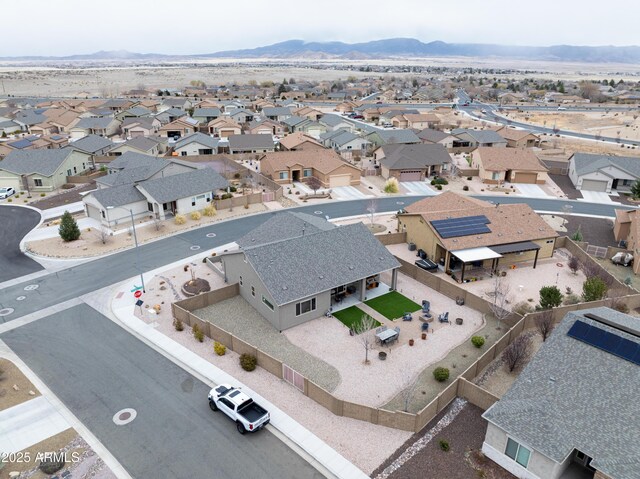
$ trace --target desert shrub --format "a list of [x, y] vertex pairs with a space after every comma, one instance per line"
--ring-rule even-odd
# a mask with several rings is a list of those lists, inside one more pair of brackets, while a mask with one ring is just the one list
[[202, 216], [203, 215], [199, 212], [201, 211], [192, 211], [190, 214], [191, 219], [194, 220], [200, 220]]
[[440, 184], [436, 184], [435, 187], [438, 190], [442, 190], [442, 185]]
[[176, 318], [173, 322], [173, 325], [176, 331], [183, 331], [184, 329], [184, 325], [182, 321], [180, 319]]
[[216, 341], [214, 341], [214, 351], [218, 356], [222, 356], [225, 355], [226, 351], [226, 346]]
[[175, 216], [174, 223], [178, 225], [182, 225], [186, 223], [186, 218], [184, 215], [178, 214]]
[[585, 302], [596, 301], [600, 300], [605, 298], [607, 294], [608, 288], [606, 284], [601, 277], [594, 276], [586, 279], [583, 285], [583, 290], [582, 297]]
[[513, 307], [513, 311], [518, 314], [523, 316], [528, 313], [533, 312], [534, 308], [526, 301], [522, 301], [518, 303]]
[[441, 450], [447, 452], [450, 450], [450, 446], [448, 441], [444, 439], [440, 439], [438, 443]]
[[206, 216], [211, 217], [216, 215], [217, 213], [215, 206], [211, 205], [207, 205], [203, 210], [203, 214]]
[[475, 335], [471, 338], [471, 342], [476, 348], [480, 348], [484, 345], [485, 341], [484, 337]]
[[559, 306], [562, 302], [563, 296], [559, 289], [555, 286], [544, 286], [539, 290], [540, 300], [540, 308], [546, 309]]
[[398, 193], [399, 189], [399, 187], [398, 180], [393, 177], [388, 179], [385, 183], [384, 188], [384, 192], [387, 193]]
[[257, 364], [257, 360], [256, 356], [250, 354], [244, 353], [240, 356], [239, 362], [240, 361], [241, 368], [247, 371], [251, 371], [255, 370]]
[[435, 379], [439, 382], [443, 382], [448, 380], [450, 374], [449, 369], [442, 367], [438, 367], [434, 369], [433, 374]]
[[44, 192], [40, 194], [40, 197], [45, 197], [46, 196], [46, 192], [45, 194]]
[[580, 263], [578, 258], [577, 257], [572, 255], [569, 259], [568, 264], [569, 269], [570, 269], [573, 274], [576, 274], [580, 267]]
[[466, 185], [463, 186], [463, 191], [469, 191], [469, 187]]
[[60, 459], [46, 458], [40, 462], [38, 468], [44, 473], [50, 475], [55, 473], [63, 468], [65, 464], [65, 459]]
[[581, 300], [581, 298], [577, 295], [573, 293], [572, 293], [570, 294], [569, 294], [564, 298], [563, 303], [565, 305], [571, 305], [578, 304]]
[[447, 185], [448, 183], [448, 182], [445, 178], [437, 177], [438, 178], [434, 178], [431, 182], [431, 185]]
[[233, 194], [229, 193], [224, 193], [221, 197], [222, 200], [229, 199], [233, 197]]
[[72, 189], [76, 186], [75, 185], [70, 183], [66, 183], [61, 186], [61, 188], [66, 190], [70, 189]]
[[204, 335], [203, 331], [199, 328], [198, 324], [194, 324], [192, 327], [192, 333], [195, 339], [200, 342], [203, 342], [204, 339]]
[[9, 203], [13, 201], [10, 197], [9, 199], [8, 197], [7, 202], [9, 202]]
[[229, 186], [229, 192], [237, 192], [237, 188], [234, 186]]
[[469, 182], [470, 181], [472, 180], [472, 177], [470, 176], [466, 178]]
[[628, 306], [624, 301], [622, 298], [621, 298], [615, 297], [617, 298], [611, 298], [611, 302], [610, 307], [613, 309], [625, 314], [628, 314], [630, 310]]

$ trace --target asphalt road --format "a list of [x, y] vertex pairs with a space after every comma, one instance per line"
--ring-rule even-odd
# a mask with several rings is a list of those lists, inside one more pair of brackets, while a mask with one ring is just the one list
[[[14, 313], [0, 318], [0, 322], [6, 322], [108, 286], [139, 274], [136, 264], [137, 259], [135, 249], [125, 251], [79, 265], [23, 283], [4, 288], [0, 292], [0, 303], [4, 307], [14, 308]], [[243, 217], [195, 230], [144, 245], [139, 248], [141, 271], [148, 271], [193, 255], [234, 241], [268, 219], [274, 212]], [[498, 203], [528, 203], [534, 210], [562, 212], [565, 204], [573, 205], [572, 213], [612, 217], [616, 208], [633, 208], [621, 206], [588, 203], [580, 201], [505, 196], [481, 196], [477, 198]], [[297, 208], [296, 211], [332, 218], [367, 214], [369, 199], [322, 204]], [[396, 211], [424, 197], [420, 196], [378, 198], [377, 207], [378, 212]], [[37, 284], [37, 289], [27, 290], [23, 288]], [[18, 301], [18, 296], [26, 296], [26, 300]], [[199, 246], [199, 250], [192, 250], [191, 246]], [[215, 237], [206, 237], [213, 232]]]
[[19, 244], [23, 237], [32, 229], [37, 226], [40, 220], [40, 214], [32, 209], [4, 204], [0, 206], [0, 283], [9, 280], [23, 276], [43, 269], [41, 265], [24, 254], [20, 251]]
[[[319, 478], [324, 477], [266, 429], [252, 434], [239, 435], [233, 422], [220, 412], [215, 413], [209, 409], [207, 399], [209, 387], [140, 341], [87, 305], [79, 305], [0, 335], [1, 339], [42, 379], [84, 425], [107, 447], [134, 478]], [[123, 408], [134, 408], [138, 415], [130, 424], [117, 426], [111, 418]]]

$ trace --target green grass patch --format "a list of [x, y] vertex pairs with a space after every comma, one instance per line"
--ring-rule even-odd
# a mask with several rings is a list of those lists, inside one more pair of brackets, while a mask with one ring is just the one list
[[396, 291], [392, 291], [384, 295], [377, 297], [365, 302], [366, 305], [372, 308], [387, 318], [393, 320], [401, 317], [406, 312], [414, 312], [421, 310], [421, 306]]
[[[332, 313], [334, 317], [335, 317], [351, 330], [360, 323], [362, 316], [367, 314], [354, 305], [348, 308]], [[381, 323], [374, 319], [375, 327], [381, 326]]]

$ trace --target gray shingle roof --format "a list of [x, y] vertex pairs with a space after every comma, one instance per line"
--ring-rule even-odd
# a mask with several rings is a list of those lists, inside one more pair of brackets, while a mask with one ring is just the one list
[[477, 142], [483, 144], [494, 143], [502, 143], [506, 145], [507, 141], [501, 136], [493, 130], [484, 130], [462, 129], [455, 129], [451, 131], [451, 135], [457, 136], [463, 134], [467, 134], [477, 141]]
[[234, 150], [239, 149], [265, 149], [274, 148], [274, 143], [271, 135], [261, 134], [247, 134], [245, 135], [229, 135], [228, 140], [230, 149]]
[[335, 225], [317, 216], [301, 213], [289, 212], [275, 213], [275, 215], [243, 237], [236, 241], [239, 246], [245, 249], [256, 246], [302, 236], [304, 230], [304, 234], [309, 234], [324, 230], [335, 229]]
[[319, 122], [328, 126], [329, 126], [333, 127], [346, 122], [346, 120], [342, 117], [338, 115], [332, 114], [325, 114], [320, 118]]
[[[348, 131], [342, 130], [336, 130], [341, 133], [331, 138], [331, 142], [339, 146], [342, 146], [354, 140], [361, 139], [359, 136]], [[362, 139], [364, 143], [367, 140]]]
[[185, 137], [178, 141], [174, 146], [175, 150], [189, 144], [195, 142], [213, 149], [217, 149], [219, 140], [212, 137], [208, 135], [198, 132], [196, 132]]
[[640, 467], [640, 404], [636, 399], [640, 388], [640, 366], [570, 337], [566, 333], [578, 319], [638, 343], [640, 338], [584, 317], [589, 312], [622, 325], [633, 321], [637, 325], [638, 320], [608, 308], [601, 307], [567, 314], [502, 399], [486, 411], [482, 416], [504, 430], [515, 439], [560, 463], [576, 448], [594, 459], [591, 465], [612, 478], [621, 479], [638, 479]]
[[142, 136], [138, 136], [128, 140], [124, 143], [119, 144], [116, 146], [121, 146], [124, 144], [132, 147], [137, 149], [141, 151], [149, 151], [158, 145], [159, 143], [147, 137]]
[[154, 156], [132, 152], [125, 152], [114, 160], [108, 164], [109, 169], [124, 169], [129, 167], [140, 166], [150, 164], [157, 164], [159, 161], [166, 165], [166, 160]]
[[144, 181], [160, 171], [168, 165], [167, 160], [157, 159], [156, 164], [146, 164], [138, 166], [129, 167], [120, 171], [115, 172], [99, 178], [95, 181], [100, 184], [111, 187]]
[[92, 154], [96, 152], [105, 148], [111, 147], [115, 144], [110, 140], [95, 134], [91, 134], [73, 142], [68, 146], [73, 148]]
[[401, 266], [395, 258], [369, 231], [363, 223], [357, 223], [249, 248], [245, 252], [247, 259], [263, 282], [277, 304], [282, 305], [326, 291], [338, 286], [350, 283]]
[[140, 117], [149, 116], [153, 113], [148, 109], [140, 106], [137, 106], [130, 108], [124, 112], [130, 115], [134, 115], [136, 117]]
[[32, 110], [24, 110], [16, 114], [14, 120], [23, 124], [31, 126], [40, 123], [48, 122], [48, 118], [44, 115], [36, 112]]
[[441, 131], [427, 128], [425, 128], [417, 133], [417, 136], [421, 139], [435, 143], [436, 143], [450, 136], [450, 135]]
[[380, 162], [389, 169], [423, 168], [433, 165], [440, 165], [451, 162], [451, 158], [444, 146], [437, 144], [390, 144], [382, 146], [385, 157]]
[[132, 183], [106, 188], [99, 189], [89, 194], [89, 195], [94, 197], [100, 204], [106, 208], [108, 206], [118, 207], [145, 200], [145, 196], [137, 189], [133, 183]]
[[578, 175], [583, 175], [597, 171], [608, 166], [614, 166], [640, 178], [640, 158], [625, 157], [617, 156], [580, 153], [575, 153], [573, 156], [574, 167]]
[[49, 176], [53, 175], [66, 159], [70, 155], [75, 151], [71, 149], [62, 148], [60, 149], [13, 150], [0, 163], [0, 170], [4, 170], [16, 174], [29, 174], [36, 173], [45, 176]]
[[265, 107], [262, 111], [264, 115], [268, 117], [275, 116], [291, 116], [291, 108], [289, 107]]
[[188, 172], [140, 182], [138, 186], [142, 188], [159, 203], [164, 203], [222, 189], [228, 187], [228, 181], [214, 170], [210, 168], [204, 168]]
[[306, 117], [305, 117], [294, 116], [296, 115], [288, 117], [281, 122], [289, 126], [295, 126], [302, 123], [309, 121]]
[[84, 118], [79, 120], [77, 124], [72, 129], [104, 129], [108, 128], [111, 123], [115, 120], [113, 117], [90, 117], [88, 118]]
[[400, 129], [386, 130], [378, 129], [371, 132], [368, 136], [376, 135], [377, 134], [384, 143], [420, 143], [420, 140], [417, 136], [412, 130], [404, 129]]
[[213, 107], [211, 108], [200, 108], [194, 109], [192, 117], [197, 118], [218, 117], [222, 115], [221, 109]]

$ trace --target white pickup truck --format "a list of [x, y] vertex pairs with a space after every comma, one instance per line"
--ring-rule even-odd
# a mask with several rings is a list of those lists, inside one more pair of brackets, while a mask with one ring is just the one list
[[270, 422], [270, 415], [266, 410], [256, 403], [246, 394], [228, 384], [221, 384], [209, 392], [208, 398], [210, 408], [214, 411], [220, 410], [232, 419], [236, 424], [237, 429], [240, 434], [244, 434], [247, 431], [254, 432], [263, 428]]

